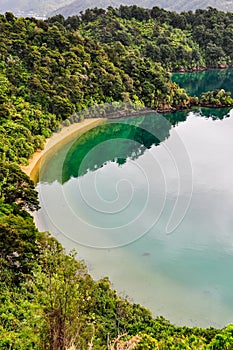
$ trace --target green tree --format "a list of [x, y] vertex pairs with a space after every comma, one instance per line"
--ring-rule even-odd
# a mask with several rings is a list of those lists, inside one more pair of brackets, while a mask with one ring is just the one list
[[4, 199], [5, 203], [10, 204], [16, 204], [19, 209], [34, 211], [39, 209], [39, 203], [36, 190], [34, 188], [34, 184], [24, 172], [20, 168], [17, 164], [12, 163], [8, 162], [0, 162], [0, 196]]
[[87, 274], [85, 266], [82, 262], [76, 261], [74, 252], [66, 255], [58, 242], [53, 239], [48, 239], [43, 246], [43, 253], [41, 256], [41, 268], [36, 272], [36, 288], [35, 292], [38, 296], [43, 307], [45, 320], [47, 325], [47, 339], [50, 345], [50, 350], [65, 350], [73, 344], [78, 344], [82, 348], [87, 348], [87, 344], [90, 339], [82, 339], [82, 327], [88, 327], [88, 314], [85, 314], [86, 308], [89, 302], [88, 291], [87, 296], [82, 288], [82, 282]]

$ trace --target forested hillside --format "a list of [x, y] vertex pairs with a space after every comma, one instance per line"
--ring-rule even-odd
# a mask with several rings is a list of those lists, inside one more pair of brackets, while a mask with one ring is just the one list
[[[73, 347], [77, 349], [112, 349], [127, 348], [128, 340], [138, 349], [231, 349], [233, 345], [233, 327], [229, 326], [222, 330], [176, 327], [162, 318], [154, 320], [148, 310], [119, 298], [111, 288], [107, 278], [96, 282], [90, 277], [83, 263], [75, 259], [75, 254], [66, 255], [59, 243], [47, 235], [38, 232], [29, 213], [38, 209], [39, 205], [33, 182], [20, 169], [19, 164], [26, 164], [36, 149], [43, 148], [44, 141], [61, 123], [78, 122], [83, 116], [82, 111], [91, 106], [107, 102], [130, 103], [139, 107], [149, 107], [157, 110], [186, 108], [198, 102], [176, 84], [171, 82], [168, 70], [187, 69], [197, 69], [202, 66], [215, 67], [222, 65], [232, 65], [233, 15], [220, 12], [213, 9], [180, 15], [155, 8], [151, 11], [134, 7], [121, 7], [120, 11], [111, 9], [107, 12], [100, 10], [89, 10], [80, 17], [76, 16], [65, 19], [60, 15], [45, 21], [33, 19], [16, 18], [10, 12], [0, 16], [0, 119], [0, 268], [0, 349], [29, 350], [64, 350]], [[228, 104], [230, 97], [221, 91], [222, 104]], [[205, 96], [205, 101], [219, 97], [217, 92]]]
[[[139, 52], [145, 57], [150, 59], [154, 62], [159, 62], [167, 69], [173, 70], [188, 69], [194, 69], [200, 67], [217, 67], [223, 65], [232, 65], [233, 61], [233, 13], [225, 13], [212, 8], [208, 10], [197, 10], [195, 13], [191, 12], [179, 14], [173, 12], [169, 12], [155, 7], [151, 10], [145, 9], [141, 9], [135, 6], [126, 7], [122, 5], [119, 10], [110, 9], [106, 12], [100, 9], [87, 10], [81, 17], [82, 21], [78, 28], [84, 31], [85, 35], [93, 37], [105, 44], [112, 46], [119, 42], [127, 49], [132, 47]], [[70, 19], [67, 19], [64, 23], [68, 23]], [[59, 20], [63, 21], [62, 16]]]
[[[187, 96], [186, 92], [171, 81], [167, 70], [194, 69], [201, 67], [214, 67], [232, 65], [233, 59], [233, 15], [215, 10], [200, 10], [195, 13], [187, 13], [180, 15], [155, 8], [150, 11], [134, 7], [121, 7], [120, 11], [111, 9], [107, 12], [100, 9], [86, 11], [81, 17], [71, 17], [66, 20], [60, 15], [45, 21], [32, 19], [16, 18], [10, 13], [0, 17], [1, 57], [0, 77], [1, 99], [0, 115], [2, 119], [0, 147], [3, 151], [1, 156], [24, 164], [37, 148], [43, 146], [43, 142], [62, 121], [79, 111], [96, 104], [117, 101], [122, 101], [159, 109], [184, 108], [195, 102]], [[19, 142], [18, 135], [22, 135]]]

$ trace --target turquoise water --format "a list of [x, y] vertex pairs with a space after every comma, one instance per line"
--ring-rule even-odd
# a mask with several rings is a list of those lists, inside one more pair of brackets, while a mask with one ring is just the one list
[[199, 97], [202, 92], [210, 91], [215, 89], [219, 89], [223, 88], [226, 91], [230, 91], [233, 96], [233, 69], [225, 69], [223, 70], [209, 70], [200, 72], [196, 72], [176, 73], [172, 74], [172, 80], [177, 83], [182, 87], [186, 89], [189, 94], [194, 95]]
[[65, 145], [42, 163], [37, 187], [42, 208], [35, 218], [38, 227], [42, 230], [50, 230], [68, 250], [74, 247], [78, 250], [80, 258], [84, 258], [92, 275], [96, 278], [108, 275], [119, 293], [150, 308], [154, 315], [162, 315], [177, 324], [221, 327], [233, 321], [233, 280], [232, 276], [233, 256], [233, 193], [232, 189], [233, 169], [232, 155], [233, 145], [233, 110], [196, 109], [196, 110], [163, 115], [153, 114], [109, 122], [97, 127]]

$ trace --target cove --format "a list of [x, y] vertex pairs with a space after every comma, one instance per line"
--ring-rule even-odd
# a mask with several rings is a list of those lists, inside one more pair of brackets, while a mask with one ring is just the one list
[[232, 136], [233, 120], [233, 110], [196, 109], [195, 110], [163, 115], [152, 114], [106, 123], [90, 130], [78, 138], [67, 143], [42, 162], [39, 181], [37, 185], [41, 207], [35, 218], [38, 228], [42, 230], [49, 230], [68, 249], [77, 248], [80, 258], [84, 258], [93, 277], [98, 278], [108, 275], [115, 289], [132, 300], [150, 308], [155, 316], [162, 315], [176, 324], [205, 327], [210, 325], [220, 327], [232, 322], [233, 308], [233, 280], [232, 276], [233, 256], [233, 239], [232, 235], [233, 223], [233, 196], [232, 189], [233, 167], [232, 160], [233, 140]]

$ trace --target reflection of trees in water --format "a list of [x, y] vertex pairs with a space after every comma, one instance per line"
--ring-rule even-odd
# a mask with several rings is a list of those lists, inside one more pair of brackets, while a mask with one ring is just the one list
[[230, 106], [229, 108], [215, 108], [201, 107], [199, 111], [200, 116], [207, 117], [207, 118], [211, 118], [214, 120], [221, 120], [230, 116], [229, 111], [231, 110]]
[[100, 168], [109, 161], [112, 161], [122, 165], [129, 159], [133, 160], [143, 155], [146, 149], [150, 149], [154, 145], [158, 145], [169, 136], [171, 126], [176, 124], [181, 121], [185, 121], [188, 113], [189, 112], [185, 111], [180, 113], [167, 114], [166, 118], [159, 114], [154, 114], [132, 118], [124, 119], [101, 125], [89, 131], [78, 139], [71, 147], [67, 155], [63, 165], [63, 170], [62, 181], [65, 182], [70, 179], [71, 176], [76, 177], [83, 175], [89, 170], [94, 171]]
[[[89, 171], [94, 171], [104, 166], [107, 162], [111, 161], [117, 163], [120, 167], [129, 159], [134, 160], [138, 158], [154, 145], [158, 145], [169, 137], [171, 127], [179, 124], [180, 122], [185, 121], [190, 111], [182, 111], [178, 112], [163, 115], [154, 113], [143, 116], [126, 118], [112, 121], [111, 120], [92, 129], [79, 137], [72, 145], [68, 151], [62, 166], [62, 183], [64, 183], [72, 177], [76, 177], [84, 175]], [[221, 119], [226, 116], [229, 109], [197, 108], [193, 110], [196, 111], [198, 116], [209, 117], [213, 119]], [[48, 177], [45, 169], [49, 167], [49, 161], [45, 163], [41, 180], [50, 183], [56, 180], [61, 181], [61, 180], [50, 172]]]
[[147, 116], [143, 116], [126, 120], [120, 120], [108, 123], [91, 130], [77, 140], [70, 149], [66, 157], [63, 167], [63, 182], [67, 181], [71, 176], [75, 177], [83, 175], [89, 170], [93, 171], [101, 167], [109, 161], [113, 161], [121, 165], [125, 163], [127, 159], [136, 159], [153, 145], [158, 145], [162, 141], [169, 136], [169, 132], [171, 125], [169, 121], [160, 115], [154, 115]]
[[[109, 161], [113, 161], [121, 165], [125, 163], [127, 158], [133, 160], [143, 155], [146, 149], [150, 149], [154, 145], [158, 145], [169, 137], [171, 127], [177, 125], [178, 123], [186, 120], [189, 111], [183, 111], [179, 112], [166, 114], [166, 119], [163, 115], [155, 114], [120, 120], [101, 125], [87, 132], [76, 141], [70, 149], [66, 157], [63, 167], [63, 172], [62, 181], [65, 182], [70, 179], [71, 176], [76, 177], [83, 175], [89, 170], [94, 171], [100, 168]], [[228, 115], [229, 109], [217, 109], [206, 108], [202, 109], [198, 109], [198, 115], [205, 117], [210, 117], [213, 119], [221, 119]]]
[[174, 73], [172, 76], [172, 80], [178, 83], [181, 87], [186, 89], [189, 94], [193, 96], [200, 96], [202, 92], [204, 92], [222, 88], [226, 91], [230, 91], [233, 95], [233, 88], [232, 84], [233, 74], [233, 69], [223, 69], [221, 70], [218, 69], [214, 70], [210, 70], [198, 72]]

